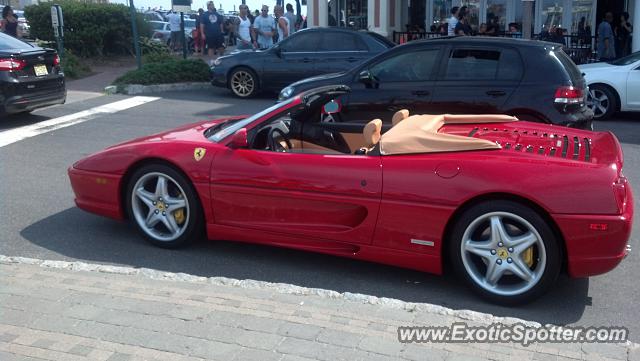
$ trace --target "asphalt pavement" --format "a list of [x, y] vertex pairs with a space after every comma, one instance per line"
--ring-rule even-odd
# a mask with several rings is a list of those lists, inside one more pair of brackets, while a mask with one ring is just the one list
[[[546, 323], [629, 327], [631, 341], [640, 342], [640, 325], [637, 321], [640, 313], [640, 287], [636, 278], [640, 271], [638, 252], [634, 252], [618, 267], [610, 273], [588, 279], [561, 279], [552, 291], [536, 302], [515, 308], [498, 307], [480, 300], [451, 276], [440, 277], [392, 267], [335, 257], [278, 248], [222, 241], [201, 242], [187, 249], [173, 251], [156, 248], [145, 242], [130, 225], [92, 215], [75, 208], [66, 170], [76, 160], [113, 144], [194, 121], [227, 115], [250, 114], [273, 104], [274, 95], [269, 94], [250, 100], [238, 100], [224, 90], [213, 88], [209, 91], [153, 94], [160, 99], [113, 113], [100, 113], [74, 125], [59, 128], [0, 147], [0, 236], [0, 254], [54, 260], [77, 261], [151, 268], [164, 271], [179, 272], [208, 277], [224, 277], [286, 283], [308, 287], [394, 298], [410, 302], [424, 302], [457, 309], [466, 309]], [[69, 103], [37, 111], [30, 115], [11, 117], [0, 122], [0, 133], [28, 125], [37, 125], [49, 120], [130, 98], [126, 96], [102, 96], [96, 92], [69, 92]], [[614, 120], [596, 123], [596, 130], [612, 130], [622, 142], [625, 155], [625, 173], [636, 188], [635, 201], [640, 205], [640, 115], [620, 114]], [[632, 236], [632, 246], [637, 249], [640, 236], [640, 220], [636, 211], [635, 227]]]

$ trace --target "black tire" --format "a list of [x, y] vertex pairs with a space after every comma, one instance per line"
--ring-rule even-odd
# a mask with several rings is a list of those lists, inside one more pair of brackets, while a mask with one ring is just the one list
[[[204, 219], [202, 209], [196, 192], [191, 183], [184, 175], [168, 165], [162, 164], [150, 164], [141, 167], [132, 174], [127, 185], [125, 199], [126, 210], [129, 219], [140, 233], [153, 245], [163, 248], [173, 249], [186, 246], [198, 239], [202, 236], [204, 228]], [[180, 187], [168, 185], [170, 196], [178, 195], [174, 199], [186, 199], [186, 205], [183, 209], [184, 224], [181, 226], [175, 213], [171, 213], [167, 207], [167, 202], [163, 208], [167, 210], [168, 217], [173, 216], [176, 223], [181, 230], [178, 237], [168, 240], [159, 239], [159, 236], [155, 237], [140, 224], [140, 220], [136, 216], [134, 208], [144, 212], [146, 207], [148, 213], [153, 212], [158, 213], [158, 210], [145, 205], [143, 201], [136, 198], [137, 205], [134, 205], [133, 189], [139, 181], [144, 177], [151, 180], [153, 174], [160, 174]], [[163, 227], [164, 222], [158, 221], [157, 223]], [[158, 203], [158, 198], [154, 200]], [[165, 230], [170, 230], [167, 226]]]
[[255, 96], [259, 91], [259, 81], [258, 77], [254, 71], [246, 67], [238, 67], [231, 72], [229, 76], [229, 82], [228, 86], [234, 95], [240, 98], [250, 98]]
[[[542, 217], [535, 211], [519, 203], [503, 200], [479, 203], [464, 211], [455, 221], [448, 239], [448, 254], [454, 272], [475, 292], [491, 302], [502, 305], [511, 306], [530, 302], [544, 294], [556, 281], [561, 269], [562, 259], [562, 251], [558, 238], [552, 229]], [[509, 271], [501, 276], [493, 287], [494, 292], [487, 289], [491, 287], [486, 279], [483, 287], [477, 276], [472, 270], [476, 267], [481, 270], [483, 266], [488, 270], [489, 260], [469, 252], [463, 256], [462, 244], [465, 234], [472, 234], [479, 238], [485, 233], [469, 233], [477, 223], [477, 231], [482, 232], [482, 218], [491, 215], [489, 222], [498, 214], [503, 215], [515, 215], [514, 219], [506, 216], [502, 219], [509, 224], [509, 233], [518, 222], [518, 218], [527, 222], [528, 226], [532, 226], [540, 237], [541, 242], [544, 246], [544, 254], [537, 247], [543, 248], [540, 244], [534, 245], [536, 253], [531, 253], [534, 264], [532, 274], [539, 275], [536, 282], [527, 282]], [[501, 254], [508, 248], [504, 244], [500, 249], [488, 251], [500, 265], [495, 267], [516, 267], [516, 253]], [[498, 286], [508, 290], [518, 279], [523, 284], [521, 293], [506, 295], [500, 293]], [[466, 266], [463, 257], [467, 259], [467, 264], [472, 266]], [[519, 236], [508, 234], [515, 239]], [[508, 257], [509, 263], [502, 262]], [[508, 247], [509, 252], [513, 252], [513, 248]], [[506, 280], [506, 284], [499, 283]], [[502, 258], [499, 262], [496, 258]]]
[[594, 113], [593, 120], [607, 120], [617, 111], [617, 98], [614, 92], [608, 86], [596, 84], [589, 87], [588, 101], [587, 103], [589, 107]]

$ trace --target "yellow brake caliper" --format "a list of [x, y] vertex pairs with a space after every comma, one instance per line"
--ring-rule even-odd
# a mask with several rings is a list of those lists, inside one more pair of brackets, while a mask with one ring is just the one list
[[[182, 225], [184, 223], [185, 219], [185, 217], [184, 208], [177, 209], [179, 210], [174, 211], [173, 215], [175, 220], [178, 225]], [[184, 198], [180, 194], [178, 198]]]
[[523, 261], [530, 267], [534, 266], [533, 265], [533, 246], [525, 250], [522, 255]]

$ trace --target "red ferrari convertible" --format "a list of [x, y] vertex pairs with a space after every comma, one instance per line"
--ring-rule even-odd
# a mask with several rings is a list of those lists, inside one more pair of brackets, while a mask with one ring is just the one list
[[392, 119], [342, 123], [339, 97], [350, 90], [342, 85], [314, 89], [249, 117], [236, 117], [205, 121], [113, 146], [76, 162], [68, 171], [78, 207], [100, 215], [131, 221], [152, 244], [169, 248], [183, 246], [205, 231], [208, 239], [227, 239], [295, 248], [399, 266], [439, 274], [446, 263], [466, 281], [471, 288], [492, 301], [505, 304], [525, 303], [540, 295], [552, 285], [561, 271], [575, 278], [605, 273], [616, 267], [627, 254], [633, 214], [632, 190], [622, 172], [623, 158], [619, 141], [610, 132], [593, 132], [520, 121], [505, 115], [411, 115], [399, 110]]

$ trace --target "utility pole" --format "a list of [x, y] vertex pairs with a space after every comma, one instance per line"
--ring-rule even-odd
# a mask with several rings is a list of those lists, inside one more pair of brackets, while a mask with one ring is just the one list
[[532, 39], [532, 28], [533, 8], [534, 0], [523, 0], [523, 21], [522, 30], [523, 38], [528, 39]]
[[137, 18], [136, 11], [133, 0], [129, 0], [130, 4], [131, 20], [133, 44], [135, 49], [136, 61], [138, 69], [142, 69], [141, 57], [141, 53], [139, 44], [137, 24]]

